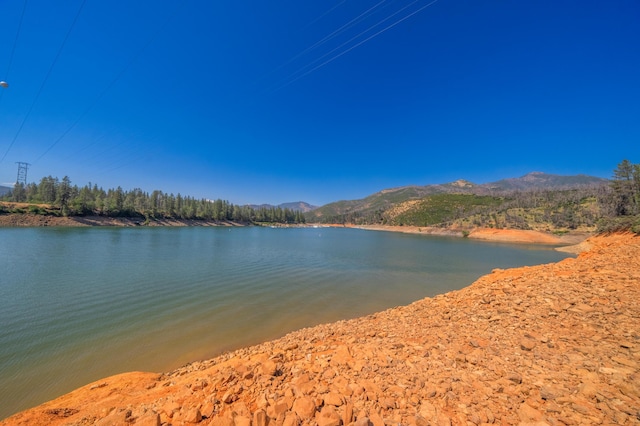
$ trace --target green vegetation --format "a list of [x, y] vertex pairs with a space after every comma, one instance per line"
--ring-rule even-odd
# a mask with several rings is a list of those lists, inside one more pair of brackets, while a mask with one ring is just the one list
[[324, 221], [330, 223], [376, 224], [408, 226], [454, 227], [461, 229], [471, 229], [477, 227], [502, 228], [562, 232], [578, 229], [585, 230], [595, 230], [599, 215], [598, 194], [604, 191], [604, 187], [596, 187], [568, 190], [540, 190], [512, 191], [509, 195], [495, 196], [447, 193], [431, 195], [417, 200], [410, 200], [395, 205], [388, 209], [369, 212], [351, 212], [347, 214], [327, 217]]
[[[139, 217], [148, 220], [156, 218], [194, 219], [251, 223], [275, 223], [292, 224], [308, 222], [354, 224], [358, 225], [373, 224], [426, 227], [451, 227], [466, 231], [478, 227], [541, 230], [561, 234], [574, 230], [606, 232], [624, 230], [640, 233], [640, 165], [623, 160], [614, 171], [612, 180], [603, 183], [588, 177], [561, 177], [536, 173], [528, 174], [525, 180], [519, 179], [500, 181], [492, 184], [478, 185], [463, 181], [425, 187], [411, 186], [381, 191], [361, 200], [341, 201], [327, 205], [306, 214], [286, 208], [238, 206], [219, 199], [215, 201], [165, 193], [157, 190], [149, 194], [139, 189], [125, 191], [121, 188], [105, 190], [90, 184], [80, 188], [72, 184], [68, 177], [59, 180], [50, 176], [41, 179], [38, 184], [16, 185], [12, 192], [4, 195], [0, 200], [29, 204], [11, 207], [0, 205], [0, 214], [15, 212], [45, 215], [93, 215]], [[533, 186], [514, 190], [504, 188], [521, 187], [534, 179], [545, 189]]]
[[188, 219], [222, 221], [235, 221], [247, 223], [280, 223], [289, 224], [304, 223], [305, 219], [301, 212], [279, 207], [253, 209], [248, 206], [239, 206], [219, 199], [214, 201], [186, 196], [170, 194], [157, 190], [149, 194], [139, 189], [124, 191], [121, 187], [105, 190], [97, 186], [89, 184], [81, 188], [71, 184], [69, 177], [64, 177], [61, 181], [48, 175], [37, 184], [31, 183], [25, 186], [17, 184], [11, 193], [5, 194], [0, 200], [11, 202], [31, 204], [27, 208], [20, 207], [12, 209], [0, 205], [0, 213], [33, 213], [38, 214], [72, 216], [95, 215], [119, 217], [161, 218]]
[[640, 164], [633, 164], [625, 158], [614, 171], [614, 175], [606, 196], [601, 199], [601, 208], [603, 212], [603, 216], [598, 225], [599, 232], [608, 232], [620, 230], [630, 230], [636, 233], [640, 233]]
[[[538, 230], [561, 234], [574, 230], [603, 232], [626, 229], [640, 233], [640, 165], [624, 160], [618, 166], [611, 181], [599, 181], [586, 176], [564, 177], [534, 173], [527, 175], [527, 180], [511, 179], [481, 186], [463, 182], [427, 187], [407, 187], [382, 191], [361, 200], [337, 202], [320, 208], [307, 214], [307, 222], [411, 226], [452, 227], [464, 230], [480, 227]], [[526, 186], [534, 179], [540, 186]]]
[[385, 215], [385, 223], [393, 225], [432, 226], [454, 221], [456, 219], [468, 216], [502, 204], [504, 199], [498, 197], [471, 195], [473, 194], [437, 194], [422, 199], [414, 206], [408, 210], [392, 217], [389, 215]]

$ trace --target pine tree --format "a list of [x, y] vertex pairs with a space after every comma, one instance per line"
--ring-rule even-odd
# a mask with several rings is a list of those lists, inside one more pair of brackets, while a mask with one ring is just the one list
[[635, 167], [630, 161], [625, 159], [617, 167], [614, 171], [612, 183], [612, 188], [614, 197], [613, 202], [614, 212], [616, 216], [621, 216], [638, 214], [638, 195], [635, 186], [640, 177], [633, 176], [638, 168], [636, 164]]
[[72, 192], [72, 188], [70, 178], [67, 176], [65, 176], [62, 181], [57, 185], [56, 192], [56, 196], [55, 203], [60, 209], [63, 215], [64, 216], [68, 216], [70, 212], [69, 207], [69, 203], [71, 199]]

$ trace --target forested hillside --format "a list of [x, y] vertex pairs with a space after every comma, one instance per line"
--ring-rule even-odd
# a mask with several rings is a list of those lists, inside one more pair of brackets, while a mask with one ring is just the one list
[[513, 178], [482, 184], [477, 184], [461, 179], [450, 183], [420, 186], [408, 186], [386, 189], [359, 200], [341, 201], [328, 204], [317, 209], [307, 215], [307, 221], [333, 222], [340, 222], [343, 217], [347, 218], [357, 217], [369, 222], [374, 222], [379, 219], [381, 213], [404, 202], [418, 200], [437, 194], [468, 194], [501, 197], [507, 197], [519, 191], [524, 192], [546, 190], [557, 190], [586, 189], [604, 186], [609, 182], [605, 179], [586, 175], [564, 176], [537, 172], [533, 172], [519, 178]]
[[590, 232], [596, 228], [598, 217], [597, 189], [591, 190], [569, 190], [517, 191], [508, 196], [501, 197], [464, 194], [444, 194], [427, 197], [409, 206], [405, 203], [383, 215], [383, 221], [396, 225], [411, 224], [417, 226], [441, 226], [463, 228], [481, 227], [553, 231], [578, 229]]
[[478, 185], [462, 180], [447, 184], [424, 186], [412, 186], [383, 190], [364, 199], [332, 203], [304, 214], [300, 208], [238, 206], [223, 200], [196, 199], [192, 197], [165, 193], [158, 190], [148, 193], [138, 189], [126, 191], [121, 188], [104, 190], [96, 185], [75, 186], [67, 176], [61, 180], [49, 176], [25, 186], [18, 184], [0, 199], [7, 202], [26, 203], [18, 206], [0, 205], [0, 213], [28, 213], [64, 216], [95, 215], [121, 217], [193, 219], [255, 223], [278, 223], [297, 224], [306, 222], [326, 223], [438, 227], [464, 229], [480, 227], [540, 230], [554, 232], [630, 229], [640, 233], [640, 165], [624, 160], [615, 168], [611, 181], [585, 176], [562, 176], [534, 173], [515, 179], [507, 179], [489, 184]]
[[559, 176], [540, 173], [531, 173], [518, 179], [507, 179], [489, 184], [478, 185], [462, 180], [448, 184], [423, 187], [406, 187], [382, 191], [361, 200], [343, 201], [324, 206], [307, 214], [307, 222], [378, 225], [449, 227], [464, 229], [479, 227], [502, 228], [562, 232], [577, 230], [589, 232], [619, 228], [640, 229], [640, 166], [625, 160], [616, 168], [612, 181], [584, 176]]
[[198, 199], [187, 196], [168, 194], [158, 190], [148, 193], [138, 189], [126, 191], [121, 188], [104, 190], [96, 185], [89, 184], [81, 188], [72, 184], [68, 176], [60, 180], [49, 176], [41, 179], [39, 183], [31, 183], [26, 186], [17, 184], [11, 192], [0, 199], [20, 203], [28, 203], [28, 206], [15, 209], [0, 205], [0, 214], [12, 212], [71, 216], [94, 215], [130, 217], [192, 219], [223, 221], [285, 223], [304, 223], [305, 219], [302, 212], [278, 207], [254, 209], [248, 206], [239, 206], [220, 199], [216, 200]]

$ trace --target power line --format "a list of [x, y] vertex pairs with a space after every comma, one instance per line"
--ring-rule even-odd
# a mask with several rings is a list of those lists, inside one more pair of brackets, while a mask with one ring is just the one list
[[[19, 22], [18, 27], [12, 48], [6, 72], [5, 73], [4, 78], [8, 80], [9, 78], [9, 74], [12, 64], [15, 51], [21, 30], [24, 16], [25, 14], [27, 4], [27, 0], [25, 0], [23, 6]], [[4, 91], [0, 91], [0, 99], [1, 101]]]
[[73, 21], [50, 67], [30, 107], [12, 141], [4, 154], [0, 160], [0, 164], [4, 160], [16, 141], [32, 111], [40, 96], [59, 58], [80, 15], [87, 0], [83, 0], [78, 11], [75, 16]]
[[346, 2], [346, 0], [342, 0], [337, 4], [335, 5], [315, 19], [306, 25], [305, 27], [308, 27], [314, 24], [319, 21], [323, 18], [328, 15], [340, 6]]
[[107, 85], [94, 100], [66, 130], [33, 162], [36, 163], [40, 160], [64, 138], [97, 104], [100, 100], [122, 76], [130, 67], [142, 54], [157, 38], [162, 32], [176, 13], [172, 13], [160, 27], [156, 31], [150, 38], [133, 56], [129, 61], [111, 81]]
[[[432, 1], [424, 5], [416, 10], [401, 18], [384, 28], [357, 43], [307, 71], [293, 78], [294, 75], [326, 56], [326, 54], [315, 60], [295, 73], [288, 77], [292, 79], [285, 83], [273, 90], [277, 91], [291, 84], [335, 60], [347, 53], [399, 24], [404, 21], [436, 3], [439, 0], [432, 0]], [[346, 44], [363, 35], [407, 7], [393, 14], [363, 31], [351, 39], [331, 51], [330, 53], [342, 47]]]
[[[320, 47], [341, 34], [359, 23], [373, 13], [374, 10], [387, 1], [388, 0], [382, 0], [352, 19], [313, 44], [314, 45], [309, 46], [280, 65], [271, 71], [270, 75], [286, 66], [302, 56]], [[334, 9], [342, 3], [332, 8], [329, 12]], [[289, 75], [285, 80], [292, 78]], [[321, 16], [321, 17], [327, 14], [328, 12]]]
[[291, 84], [307, 74], [305, 71], [326, 57], [341, 49], [353, 41], [359, 38], [370, 31], [419, 1], [420, 0], [415, 0], [373, 25], [364, 30], [320, 56], [300, 68], [285, 78], [280, 80], [279, 82], [271, 87], [275, 91], [279, 90]]

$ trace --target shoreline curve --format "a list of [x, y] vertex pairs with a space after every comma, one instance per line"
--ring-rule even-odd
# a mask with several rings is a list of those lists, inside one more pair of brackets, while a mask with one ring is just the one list
[[640, 237], [630, 234], [616, 234], [589, 238], [590, 250], [557, 263], [504, 270], [497, 269], [462, 289], [360, 318], [295, 331], [279, 339], [235, 351], [162, 374], [131, 372], [103, 379], [1, 421], [0, 425], [50, 424], [55, 425], [108, 424], [209, 424], [218, 426], [321, 425], [383, 426], [392, 423], [415, 426], [485, 424], [637, 424], [640, 418], [640, 330], [637, 323], [640, 316]]

